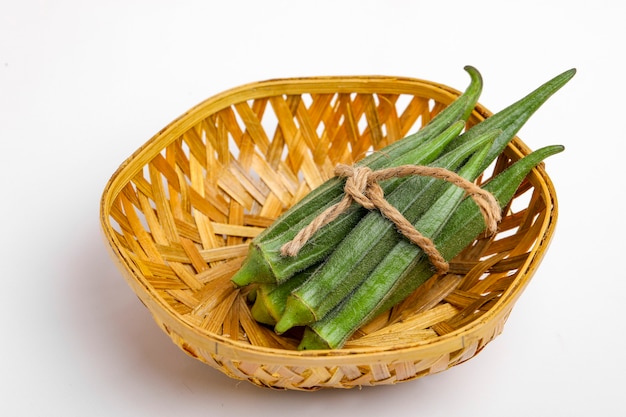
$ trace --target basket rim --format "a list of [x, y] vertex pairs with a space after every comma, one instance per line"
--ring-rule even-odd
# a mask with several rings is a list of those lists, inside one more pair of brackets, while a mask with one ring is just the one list
[[[168, 144], [177, 138], [191, 126], [207, 116], [236, 103], [257, 98], [268, 97], [267, 92], [272, 91], [272, 95], [286, 94], [354, 92], [359, 89], [409, 94], [413, 91], [428, 90], [430, 97], [448, 104], [460, 95], [460, 91], [442, 84], [415, 78], [375, 75], [360, 75], [356, 76], [328, 76], [273, 79], [250, 83], [226, 90], [204, 100], [176, 118], [139, 148], [120, 165], [107, 182], [100, 201], [100, 224], [107, 248], [139, 297], [154, 315], [164, 323], [167, 332], [180, 335], [191, 344], [206, 346], [210, 341], [209, 353], [228, 357], [235, 360], [258, 360], [262, 357], [264, 363], [273, 364], [319, 365], [332, 359], [333, 363], [350, 364], [362, 363], [362, 356], [367, 355], [368, 361], [398, 361], [409, 358], [428, 357], [434, 352], [441, 352], [444, 345], [447, 351], [456, 351], [483, 338], [482, 333], [495, 331], [485, 328], [487, 324], [495, 323], [507, 315], [536, 270], [546, 250], [538, 250], [549, 245], [556, 225], [557, 209], [556, 193], [551, 181], [542, 165], [534, 168], [529, 175], [535, 187], [541, 187], [542, 194], [548, 197], [546, 210], [549, 214], [544, 219], [538, 237], [528, 258], [519, 269], [525, 272], [520, 274], [492, 307], [479, 318], [452, 332], [435, 338], [399, 346], [347, 348], [312, 351], [300, 351], [251, 345], [193, 326], [156, 295], [141, 275], [120, 253], [115, 235], [111, 232], [109, 220], [111, 204], [131, 178], [135, 175]], [[520, 157], [531, 152], [526, 144], [516, 136], [505, 150]], [[493, 113], [477, 102], [473, 114], [480, 119], [488, 118]], [[433, 91], [437, 93], [437, 98], [430, 95]]]

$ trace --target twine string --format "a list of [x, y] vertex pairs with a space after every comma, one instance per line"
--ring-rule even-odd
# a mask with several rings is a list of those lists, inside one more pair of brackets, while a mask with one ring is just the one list
[[322, 227], [335, 219], [355, 202], [369, 210], [378, 209], [382, 215], [395, 224], [399, 232], [403, 234], [407, 239], [422, 249], [439, 273], [444, 273], [448, 271], [449, 267], [448, 263], [439, 252], [432, 240], [422, 234], [393, 206], [384, 197], [384, 191], [377, 182], [393, 178], [399, 178], [415, 175], [434, 177], [451, 183], [465, 190], [478, 206], [484, 218], [488, 233], [492, 234], [496, 232], [498, 223], [501, 219], [501, 211], [498, 203], [494, 196], [477, 185], [453, 172], [444, 168], [415, 165], [406, 165], [373, 171], [367, 167], [356, 167], [340, 164], [335, 167], [335, 175], [346, 178], [343, 198], [336, 204], [323, 211], [305, 227], [299, 231], [291, 241], [282, 246], [281, 251], [282, 256], [296, 256], [309, 239]]

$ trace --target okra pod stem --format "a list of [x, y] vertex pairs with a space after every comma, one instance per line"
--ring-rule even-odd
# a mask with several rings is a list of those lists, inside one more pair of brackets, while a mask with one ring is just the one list
[[254, 319], [259, 322], [267, 325], [274, 326], [283, 314], [285, 310], [286, 302], [287, 298], [293, 290], [302, 284], [311, 274], [314, 268], [309, 269], [299, 273], [290, 279], [280, 284], [272, 284], [266, 283], [258, 285], [256, 297], [251, 308], [251, 313]]

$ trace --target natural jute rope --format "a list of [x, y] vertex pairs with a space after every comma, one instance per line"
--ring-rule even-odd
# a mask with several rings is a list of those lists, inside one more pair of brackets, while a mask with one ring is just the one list
[[378, 209], [382, 215], [394, 223], [401, 233], [425, 252], [439, 273], [444, 273], [448, 271], [449, 265], [436, 248], [432, 240], [424, 236], [394, 207], [385, 200], [383, 191], [378, 182], [387, 179], [404, 177], [412, 175], [428, 176], [444, 180], [464, 189], [477, 204], [484, 218], [489, 233], [495, 233], [498, 223], [501, 219], [501, 211], [498, 203], [493, 195], [455, 173], [443, 168], [414, 165], [407, 165], [373, 171], [366, 167], [356, 167], [340, 164], [335, 169], [335, 175], [347, 178], [344, 188], [345, 194], [341, 201], [325, 210], [295, 236], [293, 240], [282, 246], [281, 250], [282, 256], [295, 256], [308, 240], [322, 227], [335, 219], [355, 201], [369, 210]]

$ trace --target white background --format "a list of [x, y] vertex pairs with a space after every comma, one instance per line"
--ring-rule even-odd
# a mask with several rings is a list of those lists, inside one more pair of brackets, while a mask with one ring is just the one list
[[[623, 162], [625, 106], [624, 70], [626, 3], [618, 1], [357, 1], [140, 1], [0, 0], [0, 399], [0, 416], [245, 416], [308, 415], [537, 416], [624, 416], [624, 345], [625, 243]], [[106, 182], [120, 163], [164, 126], [198, 102], [233, 86], [269, 78], [320, 75], [379, 74], [424, 78], [464, 90], [469, 79], [462, 68], [469, 63], [479, 68], [486, 82], [480, 102], [495, 112], [564, 70], [576, 67], [579, 73], [541, 109], [519, 133], [531, 148], [558, 143], [566, 145], [566, 152], [547, 160], [547, 169], [558, 190], [560, 214], [556, 235], [543, 263], [513, 311], [502, 335], [473, 360], [443, 373], [394, 386], [309, 393], [273, 391], [233, 380], [182, 353], [158, 328], [109, 259], [98, 227], [99, 200]]]

